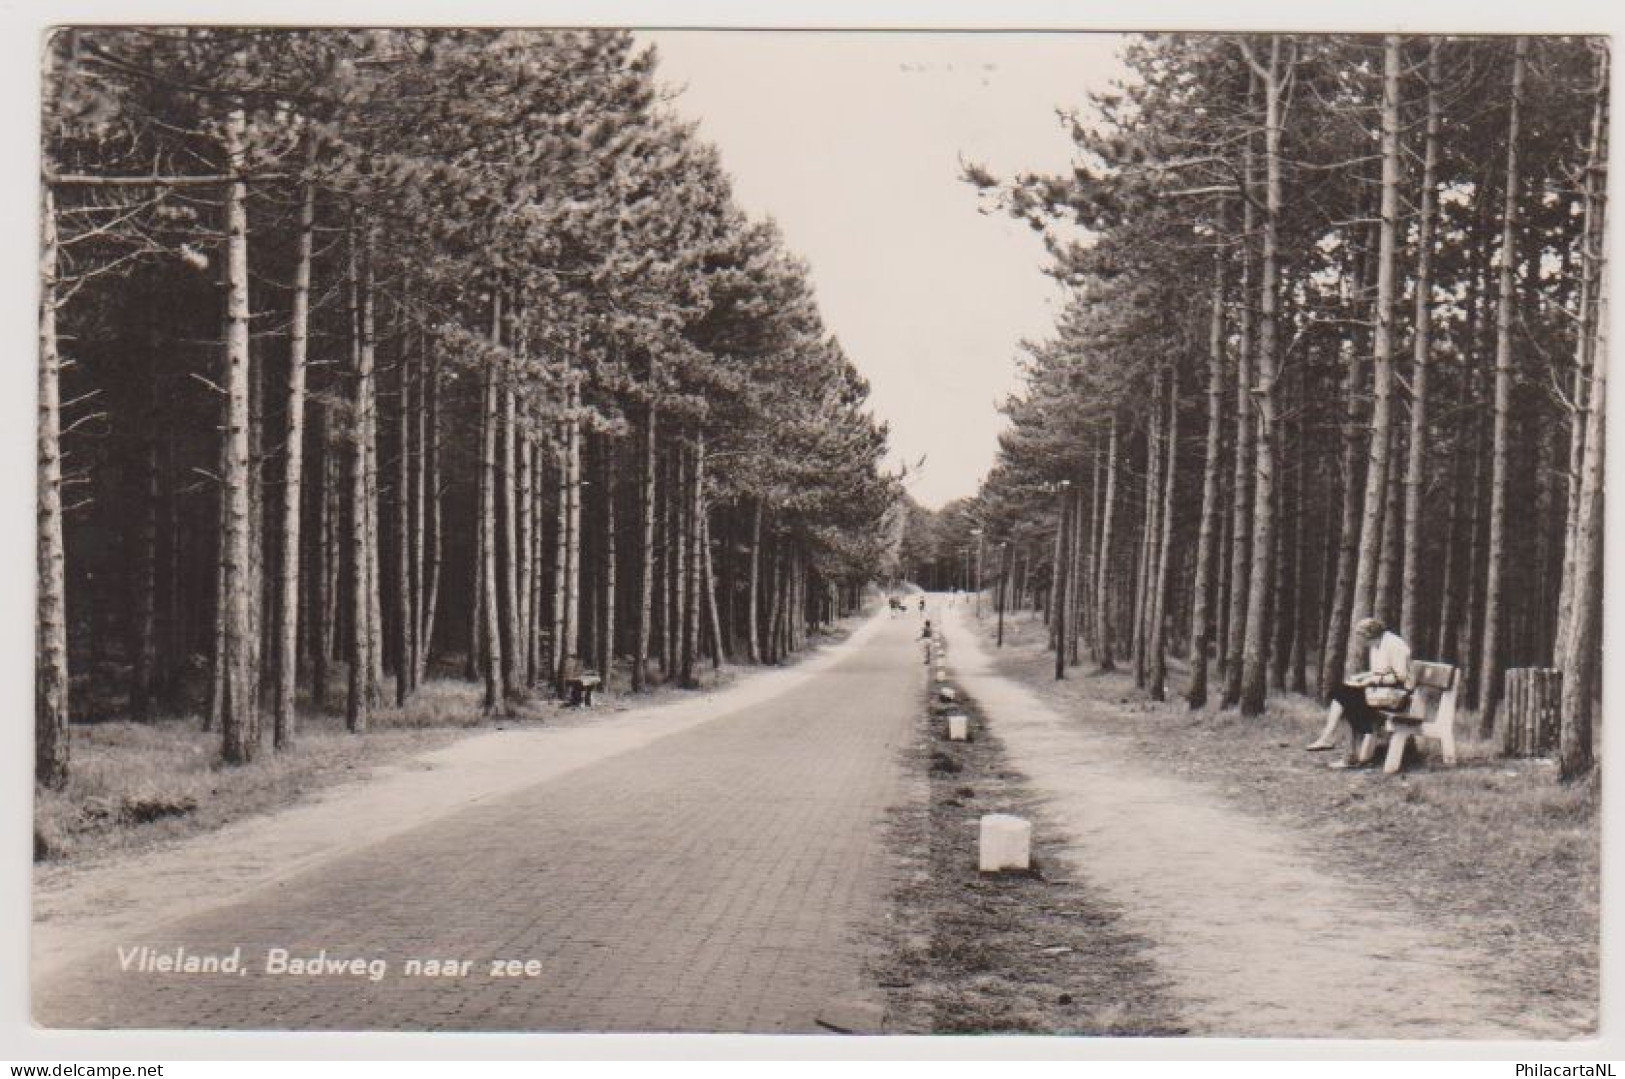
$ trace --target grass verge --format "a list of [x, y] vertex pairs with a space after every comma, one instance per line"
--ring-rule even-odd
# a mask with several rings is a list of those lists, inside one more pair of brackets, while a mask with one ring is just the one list
[[72, 765], [68, 785], [61, 790], [35, 792], [35, 861], [84, 863], [127, 854], [218, 828], [237, 820], [282, 808], [321, 788], [365, 777], [374, 768], [447, 744], [481, 724], [478, 687], [454, 681], [427, 681], [404, 709], [378, 709], [371, 730], [359, 736], [345, 732], [341, 713], [301, 714], [294, 747], [280, 753], [265, 752], [249, 765], [230, 767], [220, 763], [218, 731], [207, 731], [198, 717], [174, 717], [148, 723], [112, 722], [76, 725], [72, 729]]
[[[266, 751], [252, 764], [230, 768], [220, 763], [220, 734], [205, 730], [198, 716], [176, 716], [141, 724], [115, 720], [73, 724], [70, 730], [72, 764], [68, 786], [58, 791], [35, 791], [34, 859], [46, 873], [58, 873], [97, 861], [136, 854], [155, 846], [214, 830], [241, 819], [284, 808], [325, 787], [365, 778], [373, 769], [441, 747], [479, 728], [540, 723], [558, 727], [586, 725], [606, 714], [661, 705], [689, 697], [694, 693], [658, 676], [644, 694], [628, 693], [629, 671], [622, 666], [593, 710], [567, 709], [542, 692], [510, 698], [508, 716], [494, 721], [481, 714], [481, 686], [451, 676], [424, 681], [405, 706], [375, 709], [369, 731], [359, 737], [344, 730], [343, 671], [332, 677], [324, 710], [301, 712], [294, 748], [277, 754]], [[699, 692], [718, 692], [759, 667], [703, 663], [696, 670]], [[783, 661], [786, 666], [801, 662], [817, 648], [843, 641], [863, 620], [854, 617], [809, 635], [809, 647]], [[112, 701], [97, 714], [116, 715], [123, 701]], [[444, 673], [461, 667], [452, 656], [439, 665]]]
[[[889, 820], [888, 839], [897, 867], [891, 933], [877, 980], [887, 996], [887, 1032], [927, 1034], [1019, 1033], [1097, 1036], [1169, 1036], [1183, 1033], [1167, 996], [1167, 984], [1145, 953], [1149, 943], [1123, 929], [1116, 909], [1086, 883], [1065, 874], [1042, 808], [1023, 776], [1010, 767], [1003, 747], [974, 703], [961, 695], [962, 711], [970, 717], [971, 742], [948, 742], [941, 708], [927, 708], [903, 754], [909, 782], [924, 786], [923, 797], [906, 799]], [[1035, 821], [1034, 870], [1028, 874], [981, 874], [976, 860], [979, 818], [993, 812], [1012, 813]]]

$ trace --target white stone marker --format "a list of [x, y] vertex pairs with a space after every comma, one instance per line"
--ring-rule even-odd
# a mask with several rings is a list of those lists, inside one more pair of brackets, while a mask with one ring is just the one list
[[949, 739], [955, 741], [968, 741], [968, 717], [962, 714], [952, 714], [947, 717], [948, 725]]
[[1008, 869], [1024, 870], [1029, 869], [1032, 826], [1027, 820], [1008, 814], [988, 814], [980, 818], [979, 868], [983, 872], [995, 872]]

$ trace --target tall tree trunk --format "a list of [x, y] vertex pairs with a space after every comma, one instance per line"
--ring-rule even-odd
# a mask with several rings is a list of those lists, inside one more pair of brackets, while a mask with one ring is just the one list
[[[483, 683], [483, 616], [484, 576], [483, 527], [480, 523], [483, 512], [480, 478], [482, 467], [476, 449], [475, 510], [475, 542], [473, 552], [466, 630], [468, 646], [465, 658], [463, 676], [466, 681]], [[477, 446], [483, 445], [484, 421], [482, 417], [476, 430]], [[483, 382], [480, 394], [483, 403]]]
[[1588, 418], [1589, 383], [1596, 328], [1597, 278], [1605, 238], [1600, 229], [1603, 188], [1602, 180], [1609, 63], [1609, 50], [1598, 49], [1595, 74], [1598, 89], [1593, 107], [1582, 188], [1583, 214], [1580, 245], [1581, 276], [1578, 305], [1579, 313], [1571, 387], [1572, 405], [1567, 473], [1567, 505], [1564, 536], [1564, 555], [1557, 612], [1557, 638], [1553, 651], [1553, 665], [1562, 671], [1569, 668], [1576, 568], [1574, 557], [1578, 542]]
[[[1230, 589], [1226, 639], [1223, 643], [1223, 687], [1220, 706], [1228, 708], [1239, 703], [1247, 625], [1249, 568], [1252, 562], [1252, 531], [1254, 514], [1256, 435], [1253, 359], [1254, 346], [1253, 249], [1256, 226], [1254, 136], [1250, 131], [1243, 142], [1243, 221], [1241, 241], [1237, 348], [1235, 465], [1232, 486], [1231, 553], [1229, 572]], [[1249, 76], [1248, 113], [1254, 112], [1260, 77], [1255, 69]]]
[[[518, 406], [508, 373], [504, 372], [503, 384], [500, 395], [501, 433], [499, 476], [501, 515], [500, 551], [503, 556], [500, 563], [501, 604], [504, 664], [504, 683], [510, 692], [525, 684], [522, 619], [522, 602], [520, 598], [520, 549], [517, 428], [518, 424]], [[506, 327], [506, 342], [511, 348], [514, 343], [514, 320], [510, 304]]]
[[[1230, 471], [1221, 464], [1220, 521], [1222, 532], [1216, 562], [1218, 576], [1214, 597], [1216, 616], [1213, 637], [1213, 676], [1219, 680], [1222, 700], [1222, 690], [1226, 667], [1226, 650], [1229, 637], [1229, 618], [1233, 588], [1231, 569], [1234, 540], [1234, 515], [1225, 509], [1232, 502], [1233, 480]], [[1229, 455], [1228, 438], [1221, 448], [1221, 456]]]
[[527, 687], [534, 683], [534, 647], [531, 602], [534, 591], [533, 532], [537, 524], [533, 517], [535, 481], [532, 470], [532, 444], [529, 432], [529, 408], [519, 404], [514, 418], [520, 429], [516, 436], [515, 461], [517, 472], [514, 488], [516, 521], [514, 556], [517, 563], [515, 575], [515, 655], [513, 665], [514, 677], [510, 688]]
[[546, 468], [542, 436], [535, 431], [529, 441], [530, 470], [532, 478], [532, 527], [530, 557], [531, 581], [529, 604], [531, 621], [527, 629], [527, 667], [530, 672], [526, 687], [532, 689], [546, 681], [551, 644], [544, 648], [543, 641], [552, 639], [542, 631], [545, 614], [544, 599], [546, 592], [545, 554], [546, 512], [545, 506]]
[[[488, 715], [505, 715], [507, 711], [500, 600], [501, 584], [497, 562], [497, 428], [501, 419], [501, 373], [489, 363], [483, 373], [478, 505], [478, 591], [476, 603], [480, 613], [477, 624], [482, 645], [481, 666], [484, 685], [483, 712]], [[492, 288], [491, 340], [500, 345], [502, 324], [502, 297], [500, 289]]]
[[1178, 427], [1178, 390], [1176, 373], [1172, 367], [1167, 367], [1164, 376], [1167, 386], [1168, 409], [1164, 440], [1166, 473], [1161, 492], [1162, 503], [1159, 515], [1161, 533], [1158, 543], [1159, 550], [1150, 631], [1150, 694], [1153, 700], [1166, 701], [1166, 625], [1172, 558], [1174, 496], [1176, 479]]
[[[258, 702], [255, 696], [257, 643], [252, 639], [250, 609], [257, 599], [250, 590], [251, 568], [249, 431], [250, 363], [246, 183], [240, 179], [226, 185], [227, 250], [226, 255], [227, 296], [224, 449], [221, 483], [224, 506], [220, 588], [216, 611], [221, 627], [216, 667], [222, 674], [221, 730], [223, 759], [229, 764], [247, 764], [257, 754]], [[240, 108], [229, 115], [225, 130], [227, 158], [233, 175], [242, 176], [246, 159], [244, 140], [245, 118]]]
[[581, 470], [582, 540], [580, 559], [578, 656], [584, 670], [596, 671], [599, 658], [596, 650], [598, 641], [599, 583], [601, 576], [601, 549], [593, 540], [599, 533], [601, 523], [598, 518], [599, 507], [591, 496], [593, 481], [587, 478], [594, 473], [596, 440], [590, 431], [584, 429], [580, 435], [582, 462]]
[[[1070, 546], [1067, 574], [1068, 643], [1067, 656], [1069, 665], [1074, 666], [1079, 663], [1079, 643], [1084, 624], [1082, 617], [1084, 587], [1080, 584], [1083, 562], [1084, 536], [1084, 502], [1080, 476], [1072, 502], [1072, 519], [1069, 530]], [[986, 536], [979, 536], [976, 556], [976, 576], [975, 586], [980, 603], [983, 544]]]
[[315, 185], [306, 183], [301, 201], [290, 327], [287, 436], [283, 490], [282, 531], [277, 591], [280, 600], [279, 637], [274, 667], [277, 677], [273, 725], [273, 746], [280, 751], [292, 746], [296, 733], [295, 695], [298, 669], [297, 652], [300, 584], [301, 520], [309, 310], [315, 214]]
[[399, 438], [396, 468], [395, 530], [396, 550], [394, 587], [397, 594], [397, 615], [395, 629], [396, 707], [404, 707], [411, 693], [417, 662], [415, 654], [417, 617], [413, 591], [411, 494], [412, 482], [410, 459], [412, 414], [409, 374], [409, 350], [403, 326], [401, 351], [397, 359], [399, 399], [397, 411]]
[[1136, 586], [1133, 664], [1136, 686], [1143, 687], [1147, 684], [1149, 631], [1157, 562], [1158, 515], [1160, 511], [1160, 444], [1161, 430], [1160, 387], [1161, 375], [1159, 371], [1153, 384], [1151, 403], [1147, 417], [1145, 470], [1140, 552]]
[[[1593, 700], [1598, 688], [1601, 636], [1604, 463], [1609, 267], [1604, 261], [1598, 277], [1596, 336], [1592, 351], [1591, 386], [1580, 497], [1581, 506], [1574, 565], [1572, 624], [1568, 631], [1567, 667], [1563, 669], [1562, 713], [1559, 740], [1559, 775], [1566, 780], [1578, 779], [1593, 768]], [[1598, 237], [1604, 236], [1599, 215]]]
[[1058, 680], [1065, 679], [1068, 628], [1067, 593], [1068, 558], [1072, 492], [1069, 486], [1063, 488], [1058, 499], [1055, 550], [1052, 573], [1052, 586], [1054, 609], [1052, 628], [1055, 639], [1054, 677]]
[[158, 520], [161, 495], [159, 469], [161, 464], [155, 408], [148, 418], [152, 425], [141, 454], [141, 478], [135, 511], [137, 520], [134, 568], [131, 645], [132, 664], [129, 701], [130, 719], [135, 722], [148, 722], [153, 718], [157, 665], [157, 646]]
[[[1104, 472], [1103, 451], [1099, 443], [1099, 435], [1095, 432], [1090, 457], [1090, 495], [1087, 527], [1088, 555], [1079, 568], [1080, 574], [1075, 594], [1081, 595], [1082, 617], [1077, 621], [1081, 631], [1090, 639], [1090, 661], [1098, 667], [1101, 655], [1098, 637], [1099, 613], [1096, 608], [1097, 594], [1095, 585], [1100, 561], [1100, 536], [1103, 514]], [[1002, 647], [1002, 612], [1009, 606], [1009, 588], [1004, 586], [1000, 593], [1001, 620], [999, 629], [1000, 643]], [[1008, 551], [1011, 544], [1007, 541], [1001, 544], [1007, 552], [1001, 559], [1001, 574], [1008, 575], [1012, 566]]]
[[164, 586], [164, 647], [160, 650], [161, 698], [171, 707], [179, 707], [183, 698], [186, 657], [192, 654], [191, 633], [191, 604], [187, 600], [190, 575], [183, 573], [182, 567], [193, 565], [188, 557], [189, 537], [181, 527], [181, 496], [176, 432], [170, 431], [165, 436], [165, 530], [167, 542], [164, 554], [166, 571]]
[[1305, 456], [1297, 436], [1299, 424], [1285, 421], [1282, 425], [1281, 458], [1297, 462], [1297, 466], [1286, 471], [1277, 487], [1277, 512], [1276, 578], [1272, 598], [1273, 635], [1269, 671], [1269, 686], [1274, 689], [1284, 689], [1296, 622], [1294, 612], [1297, 599], [1297, 579], [1301, 564], [1299, 557], [1303, 515], [1301, 511], [1302, 500], [1301, 481]]
[[1487, 738], [1494, 732], [1502, 669], [1501, 644], [1504, 598], [1503, 594], [1511, 398], [1513, 385], [1512, 336], [1518, 192], [1520, 187], [1518, 149], [1528, 38], [1516, 38], [1509, 115], [1497, 309], [1489, 529], [1485, 592], [1483, 640], [1480, 663], [1479, 700], [1480, 734]]
[[1475, 226], [1471, 234], [1475, 242], [1472, 298], [1467, 307], [1464, 337], [1471, 361], [1463, 366], [1460, 393], [1471, 408], [1461, 436], [1467, 441], [1466, 452], [1471, 463], [1470, 482], [1467, 487], [1468, 516], [1462, 592], [1463, 596], [1455, 653], [1461, 669], [1459, 705], [1476, 711], [1478, 699], [1477, 663], [1482, 635], [1485, 564], [1485, 506], [1487, 502], [1487, 447], [1486, 395], [1480, 393], [1484, 365], [1479, 360], [1492, 352], [1494, 254], [1500, 233], [1493, 228], [1499, 171], [1492, 161], [1486, 161], [1473, 193]]
[[684, 571], [688, 603], [683, 627], [684, 641], [683, 648], [682, 683], [691, 688], [698, 686], [695, 668], [699, 651], [700, 621], [703, 616], [700, 588], [702, 577], [702, 520], [704, 513], [704, 469], [705, 447], [703, 429], [697, 429], [690, 455], [691, 461], [688, 523], [687, 527], [689, 556]]
[[1118, 553], [1118, 561], [1114, 569], [1114, 584], [1113, 599], [1117, 607], [1115, 631], [1119, 640], [1129, 640], [1133, 633], [1133, 606], [1132, 587], [1137, 560], [1135, 551], [1126, 543]]
[[579, 654], [581, 615], [581, 476], [580, 373], [573, 368], [568, 373], [568, 413], [565, 423], [564, 461], [565, 533], [562, 541], [565, 546], [563, 653], [566, 657]]
[[275, 627], [266, 623], [265, 613], [275, 611], [275, 599], [266, 593], [268, 577], [265, 571], [265, 543], [266, 539], [264, 490], [266, 366], [253, 342], [251, 332], [249, 368], [250, 373], [248, 427], [248, 520], [249, 552], [246, 590], [248, 597], [248, 638], [252, 654], [247, 694], [255, 703], [252, 722], [244, 737], [256, 747], [262, 746], [263, 673], [274, 658]]
[[443, 519], [439, 453], [441, 433], [439, 397], [440, 367], [438, 357], [431, 361], [426, 352], [422, 356], [423, 431], [420, 437], [421, 468], [419, 474], [420, 490], [419, 505], [423, 520], [419, 533], [424, 548], [420, 558], [420, 581], [419, 592], [422, 597], [415, 683], [420, 684], [427, 678], [429, 662], [433, 649], [441, 570], [442, 524]]
[[[1005, 619], [1010, 600], [1010, 592], [1012, 581], [1012, 564], [1014, 555], [1011, 543], [1007, 541], [1000, 544], [1000, 568], [997, 589], [997, 630], [996, 647], [1002, 648], [1004, 643]], [[1098, 479], [1098, 459], [1097, 462], [1097, 483], [1092, 505], [1098, 513], [1099, 502]], [[1094, 581], [1094, 573], [1087, 572], [1085, 588], [1091, 587], [1086, 583]]]
[[679, 457], [686, 462], [678, 495], [682, 502], [681, 527], [683, 554], [679, 559], [678, 572], [680, 578], [681, 612], [678, 622], [679, 631], [678, 656], [679, 684], [685, 688], [696, 688], [695, 667], [698, 632], [697, 574], [698, 557], [696, 497], [698, 487], [699, 455], [695, 447], [685, 448]]
[[[714, 512], [707, 517], [707, 554], [713, 561], [711, 587], [714, 591], [719, 614], [721, 635], [717, 657], [720, 662], [739, 648], [740, 636], [738, 601], [738, 510], [731, 507], [720, 513]], [[716, 539], [715, 551], [711, 550], [713, 535]]]
[[366, 690], [370, 709], [381, 705], [384, 674], [380, 551], [379, 506], [378, 400], [376, 377], [376, 299], [374, 257], [374, 228], [369, 221], [362, 230], [362, 279], [360, 293], [360, 345], [368, 374], [365, 396], [363, 446], [364, 450], [366, 581], [368, 660]]
[[[228, 653], [226, 645], [226, 612], [220, 601], [226, 594], [226, 540], [231, 499], [223, 480], [228, 468], [228, 457], [231, 451], [231, 441], [222, 427], [223, 436], [219, 440], [217, 450], [217, 473], [223, 479], [216, 486], [216, 528], [213, 533], [214, 575], [210, 673], [211, 679], [209, 703], [203, 725], [205, 732], [221, 729], [225, 709], [227, 670], [223, 662]], [[228, 260], [222, 256], [218, 261], [217, 283], [220, 300], [220, 337], [222, 344], [222, 369], [229, 372], [229, 361], [223, 349], [231, 336], [229, 304], [226, 300], [229, 289]], [[222, 399], [229, 411], [229, 405], [223, 393]]]
[[1045, 616], [1050, 649], [1058, 649], [1061, 645], [1060, 627], [1057, 618], [1057, 603], [1063, 579], [1061, 561], [1063, 553], [1064, 531], [1060, 497], [1057, 495], [1056, 524], [1051, 544], [1049, 585], [1046, 591], [1046, 605]]
[[1396, 614], [1398, 608], [1401, 571], [1399, 564], [1402, 553], [1403, 531], [1402, 509], [1403, 503], [1403, 475], [1397, 464], [1401, 454], [1402, 425], [1396, 421], [1390, 428], [1389, 479], [1384, 503], [1382, 551], [1380, 556], [1373, 609], [1388, 625], [1397, 627]]
[[[413, 388], [412, 407], [405, 412], [407, 436], [403, 440], [411, 449], [406, 455], [408, 534], [408, 548], [402, 553], [408, 564], [410, 607], [413, 617], [410, 632], [411, 652], [408, 674], [408, 689], [414, 693], [422, 681], [423, 654], [428, 646], [423, 635], [425, 597], [424, 532], [426, 522], [424, 473], [427, 435], [427, 336], [421, 328], [421, 314], [409, 308], [403, 317], [403, 341], [413, 341], [408, 365], [409, 385]], [[403, 363], [408, 362], [403, 353]]]
[[1209, 635], [1213, 569], [1220, 530], [1220, 456], [1222, 443], [1224, 378], [1223, 258], [1215, 253], [1210, 310], [1207, 395], [1208, 415], [1203, 476], [1203, 496], [1197, 548], [1189, 656], [1191, 672], [1186, 698], [1192, 709], [1205, 708], [1208, 698]]
[[769, 560], [769, 608], [767, 614], [766, 662], [777, 665], [781, 657], [779, 630], [781, 619], [784, 591], [782, 579], [784, 575], [784, 554], [779, 544], [775, 543]]
[[720, 669], [721, 664], [727, 660], [725, 640], [716, 592], [717, 588], [716, 576], [714, 572], [711, 545], [711, 518], [708, 512], [701, 517], [700, 544], [703, 555], [703, 575], [702, 588], [709, 616], [712, 649], [711, 654], [713, 669]]
[[1462, 564], [1467, 539], [1463, 536], [1462, 519], [1462, 505], [1468, 494], [1464, 491], [1465, 477], [1465, 438], [1460, 438], [1452, 451], [1449, 475], [1449, 501], [1443, 568], [1440, 587], [1440, 605], [1436, 653], [1443, 662], [1455, 664], [1461, 660], [1457, 652], [1457, 623], [1461, 609], [1461, 594], [1464, 590]]
[[[1318, 553], [1301, 509], [1309, 500], [1309, 493], [1305, 491], [1306, 470], [1300, 467], [1297, 473], [1295, 504], [1300, 507], [1294, 528], [1295, 542], [1291, 647], [1288, 659], [1291, 691], [1301, 695], [1308, 694], [1307, 668], [1310, 636], [1317, 630], [1312, 617], [1311, 596], [1320, 597], [1322, 561], [1317, 558], [1311, 570], [1311, 559]], [[1319, 512], [1315, 519], [1325, 521], [1329, 518], [1330, 496], [1329, 487], [1321, 483]], [[1309, 576], [1315, 574], [1312, 589]]]
[[751, 549], [749, 567], [747, 614], [748, 659], [755, 666], [762, 662], [758, 616], [761, 569], [761, 552], [763, 500], [759, 495], [753, 502], [752, 517]]
[[799, 572], [799, 561], [800, 553], [794, 540], [786, 540], [781, 567], [781, 584], [783, 592], [780, 614], [778, 653], [781, 658], [787, 658], [793, 655], [797, 648], [796, 628], [800, 612], [798, 587], [800, 579]]
[[1359, 622], [1377, 614], [1379, 563], [1383, 547], [1383, 529], [1388, 489], [1392, 418], [1392, 365], [1394, 350], [1394, 276], [1397, 229], [1399, 37], [1392, 34], [1385, 36], [1383, 94], [1381, 128], [1382, 162], [1377, 278], [1372, 395], [1373, 402], [1362, 518], [1364, 523], [1357, 554], [1354, 592], [1344, 643], [1345, 662], [1350, 669], [1362, 670], [1364, 641], [1356, 631]]
[[1428, 380], [1430, 356], [1432, 268], [1437, 179], [1440, 114], [1439, 96], [1441, 38], [1435, 37], [1429, 40], [1423, 180], [1418, 218], [1417, 261], [1414, 301], [1410, 431], [1405, 485], [1403, 579], [1400, 601], [1401, 636], [1415, 647], [1424, 647], [1419, 601], [1422, 499], [1428, 456]]
[[[1098, 666], [1102, 657], [1099, 638], [1100, 613], [1097, 606], [1099, 597], [1096, 586], [1101, 560], [1101, 532], [1103, 524], [1103, 501], [1105, 481], [1104, 452], [1096, 432], [1091, 457], [1091, 500], [1089, 526], [1089, 556], [1084, 565], [1080, 588], [1087, 597], [1088, 614], [1085, 623], [1090, 641], [1091, 660]], [[1002, 592], [1001, 613], [1008, 604], [1008, 589]], [[999, 630], [999, 643], [1002, 648], [1003, 627], [1002, 615]], [[1010, 568], [1007, 558], [1004, 569]]]
[[353, 405], [349, 419], [348, 473], [350, 496], [348, 539], [350, 573], [347, 618], [348, 639], [348, 665], [346, 711], [346, 729], [358, 734], [369, 726], [372, 701], [366, 687], [370, 669], [367, 602], [368, 570], [366, 504], [367, 499], [365, 429], [364, 414], [370, 394], [372, 353], [362, 347], [361, 292], [361, 245], [352, 216], [349, 238], [350, 256], [348, 289], [352, 361], [355, 373]]
[[1251, 570], [1247, 608], [1240, 706], [1242, 715], [1259, 715], [1264, 709], [1268, 633], [1267, 614], [1276, 523], [1274, 518], [1277, 331], [1277, 247], [1281, 203], [1281, 117], [1280, 36], [1272, 36], [1268, 68], [1261, 72], [1266, 102], [1265, 152], [1266, 166], [1266, 207], [1261, 254], [1257, 405], [1258, 418]]
[[[1459, 640], [1455, 651], [1471, 672], [1482, 636], [1482, 593], [1485, 546], [1483, 500], [1485, 486], [1484, 449], [1481, 422], [1475, 422], [1471, 426], [1472, 462], [1469, 502], [1470, 509], [1467, 532], [1468, 542], [1464, 565], [1465, 587]], [[1464, 671], [1462, 682], [1464, 705], [1476, 707], [1478, 682], [1467, 678]]]
[[1098, 563], [1098, 574], [1095, 584], [1096, 637], [1100, 655], [1099, 668], [1104, 672], [1115, 668], [1109, 594], [1114, 538], [1114, 514], [1116, 499], [1116, 481], [1118, 450], [1117, 420], [1114, 414], [1109, 420], [1102, 521]]
[[640, 487], [640, 518], [639, 572], [634, 654], [632, 668], [632, 689], [640, 692], [647, 684], [654, 592], [654, 535], [657, 500], [657, 462], [656, 451], [657, 429], [657, 412], [652, 402], [646, 407], [642, 451], [642, 477]]
[[615, 443], [605, 438], [601, 456], [599, 496], [602, 501], [602, 539], [600, 544], [602, 563], [599, 586], [600, 600], [597, 624], [599, 643], [597, 649], [605, 689], [610, 687], [616, 651], [617, 577], [617, 547], [616, 480], [618, 464]]
[[678, 448], [670, 463], [670, 477], [668, 487], [666, 527], [667, 569], [666, 672], [682, 683], [683, 651], [687, 621], [686, 573], [688, 561], [686, 495], [688, 489], [689, 457], [680, 440], [676, 440]]
[[[663, 488], [660, 494], [659, 542], [658, 625], [657, 645], [663, 681], [672, 677], [675, 656], [673, 627], [675, 623], [676, 598], [675, 587], [676, 530], [674, 520], [674, 492], [678, 486], [679, 474], [676, 464], [680, 449], [676, 453], [668, 455], [662, 463]], [[675, 444], [678, 440], [674, 438], [669, 440]]]
[[557, 475], [554, 486], [556, 503], [553, 515], [554, 524], [552, 618], [550, 631], [547, 682], [556, 696], [561, 692], [560, 673], [567, 654], [564, 645], [566, 596], [568, 517], [567, 469], [564, 450], [565, 438], [562, 422], [557, 429], [556, 461]]
[[[1345, 412], [1343, 427], [1342, 473], [1343, 477], [1339, 537], [1330, 612], [1322, 649], [1317, 695], [1323, 702], [1328, 701], [1333, 687], [1342, 682], [1348, 670], [1348, 638], [1354, 601], [1354, 580], [1360, 535], [1363, 488], [1360, 484], [1360, 402], [1362, 391], [1358, 347], [1352, 339], [1345, 338], [1340, 347], [1344, 363], [1344, 390]], [[1351, 273], [1356, 285], [1350, 290], [1350, 312], [1357, 310], [1365, 272], [1358, 259]]]
[[53, 191], [45, 184], [41, 196], [42, 230], [39, 380], [37, 442], [37, 553], [35, 711], [35, 779], [41, 787], [60, 789], [67, 784], [70, 763], [69, 690], [60, 431], [60, 357], [57, 325], [59, 254], [58, 234]]
[[317, 529], [319, 593], [314, 604], [318, 620], [312, 694], [313, 707], [320, 712], [327, 706], [331, 662], [339, 645], [338, 623], [341, 601], [342, 554], [345, 543], [342, 526], [343, 483], [342, 466], [333, 414], [333, 405], [327, 404], [317, 413], [322, 429], [317, 442], [322, 454], [322, 489], [319, 504], [320, 521]]
[[788, 656], [799, 652], [803, 643], [803, 632], [805, 625], [805, 607], [806, 589], [805, 556], [799, 541], [790, 546], [787, 567], [787, 590], [784, 651]]

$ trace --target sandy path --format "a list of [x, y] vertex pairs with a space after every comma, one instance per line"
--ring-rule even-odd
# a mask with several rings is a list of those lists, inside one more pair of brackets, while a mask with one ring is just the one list
[[120, 859], [79, 872], [37, 874], [33, 898], [32, 964], [36, 979], [162, 924], [221, 907], [260, 887], [295, 876], [319, 864], [394, 837], [468, 807], [545, 782], [769, 700], [826, 671], [888, 624], [884, 613], [869, 620], [845, 640], [790, 668], [755, 673], [719, 692], [640, 709], [579, 726], [491, 730], [380, 770], [370, 779], [329, 788], [307, 802], [128, 859]]
[[1317, 869], [1315, 853], [1296, 835], [1223, 804], [1204, 789], [1125, 760], [1103, 739], [1047, 707], [1030, 690], [994, 673], [988, 655], [962, 619], [962, 609], [939, 611], [949, 643], [948, 665], [956, 679], [985, 711], [1016, 766], [1034, 781], [1052, 820], [1069, 834], [1069, 868], [1116, 898], [1129, 928], [1154, 941], [1154, 958], [1174, 982], [1192, 1032], [1206, 1036], [1509, 1039], [1570, 1037], [1573, 1033], [1541, 1017], [1522, 1015], [1514, 1027], [1484, 1018], [1499, 1011], [1489, 988], [1470, 977], [1460, 947], [1429, 931], [1415, 913], [1377, 886], [1356, 886]]

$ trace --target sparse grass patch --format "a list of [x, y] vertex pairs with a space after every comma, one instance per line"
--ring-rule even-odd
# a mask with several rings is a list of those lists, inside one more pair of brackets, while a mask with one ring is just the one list
[[387, 708], [375, 713], [375, 727], [389, 729], [466, 728], [480, 726], [485, 722], [481, 709], [483, 690], [479, 685], [459, 680], [442, 679], [423, 682], [409, 699], [404, 708]]
[[171, 717], [144, 724], [114, 721], [75, 725], [72, 729], [72, 764], [69, 782], [64, 790], [35, 792], [35, 861], [79, 863], [125, 853], [218, 828], [239, 819], [283, 807], [320, 788], [363, 777], [369, 769], [449, 743], [467, 730], [482, 725], [477, 688], [461, 681], [426, 681], [404, 709], [382, 708], [375, 712], [371, 729], [361, 737], [345, 732], [342, 714], [301, 714], [293, 749], [272, 754], [268, 744], [258, 760], [243, 767], [227, 767], [220, 762], [220, 733], [205, 730], [199, 716]]

